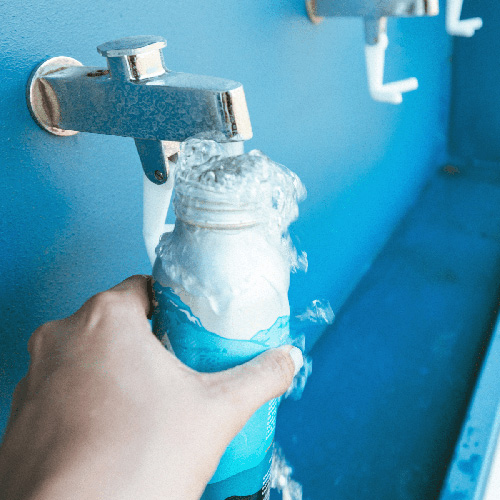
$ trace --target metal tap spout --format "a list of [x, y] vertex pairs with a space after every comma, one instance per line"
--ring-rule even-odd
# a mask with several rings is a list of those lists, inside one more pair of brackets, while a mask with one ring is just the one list
[[166, 182], [169, 174], [168, 161], [178, 150], [179, 143], [190, 137], [200, 134], [214, 135], [220, 141], [243, 141], [253, 137], [243, 86], [237, 82], [220, 78], [173, 72], [165, 67], [162, 50], [167, 44], [163, 38], [155, 36], [134, 36], [105, 43], [96, 48], [107, 60], [107, 68], [87, 67], [73, 59], [65, 57], [53, 58], [41, 64], [33, 73], [28, 86], [27, 97], [30, 110], [37, 123], [46, 130], [57, 135], [69, 135], [79, 132], [86, 132], [131, 137], [135, 139], [138, 152], [147, 178], [158, 185]]

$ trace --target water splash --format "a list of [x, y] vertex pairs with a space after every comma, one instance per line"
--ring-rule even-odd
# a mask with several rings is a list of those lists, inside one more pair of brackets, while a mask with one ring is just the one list
[[[175, 167], [175, 188], [174, 207], [178, 219], [188, 223], [190, 216], [204, 209], [207, 217], [215, 218], [223, 211], [226, 217], [234, 217], [238, 227], [238, 217], [244, 217], [246, 224], [250, 221], [262, 226], [268, 240], [281, 256], [287, 273], [307, 269], [307, 256], [304, 252], [298, 253], [289, 234], [288, 227], [299, 216], [298, 203], [306, 197], [306, 190], [298, 176], [285, 167], [273, 161], [261, 152], [254, 150], [248, 153], [231, 156], [228, 149], [213, 140], [193, 138], [182, 143]], [[214, 312], [218, 312], [231, 297], [223, 299], [221, 291], [215, 290], [212, 281], [200, 281], [200, 277], [192, 267], [186, 265], [185, 256], [187, 249], [178, 247], [186, 244], [187, 238], [175, 240], [170, 233], [164, 233], [156, 250], [166, 274], [189, 294], [196, 296], [219, 297], [212, 300]], [[231, 296], [241, 294], [244, 289], [252, 284], [252, 275], [240, 280], [231, 291]], [[196, 233], [203, 224], [190, 225], [190, 245], [196, 237]]]
[[274, 447], [272, 464], [271, 469], [271, 488], [276, 489], [282, 496], [282, 500], [302, 500], [302, 486], [291, 478], [293, 470], [286, 460], [282, 451], [277, 442]]
[[311, 304], [307, 307], [305, 311], [295, 316], [299, 321], [309, 321], [316, 324], [325, 325], [329, 325], [333, 323], [335, 315], [329, 302], [330, 301], [317, 299], [318, 300], [313, 300]]
[[[298, 250], [297, 237], [293, 240], [288, 230], [289, 226], [298, 216], [298, 203], [306, 197], [306, 190], [297, 175], [285, 167], [273, 161], [261, 152], [254, 150], [246, 154], [232, 155], [212, 135], [188, 139], [182, 144], [176, 165], [175, 197], [174, 204], [177, 216], [181, 218], [188, 207], [203, 208], [216, 206], [226, 208], [244, 208], [255, 218], [266, 226], [269, 237], [280, 251], [289, 271], [307, 271], [308, 264], [306, 251]], [[214, 287], [210, 280], [201, 280], [192, 267], [184, 265], [187, 248], [180, 248], [179, 245], [189, 245], [193, 242], [186, 238], [175, 239], [168, 233], [161, 238], [157, 253], [167, 274], [186, 291], [193, 295], [202, 295], [208, 298], [212, 311], [219, 315], [231, 300], [252, 284], [252, 276], [242, 275], [237, 284], [232, 286], [227, 295]], [[291, 336], [293, 344], [305, 352], [305, 331], [311, 327], [332, 324], [335, 315], [327, 300], [314, 300], [304, 311], [291, 317]], [[285, 396], [294, 399], [300, 398], [312, 369], [312, 360], [305, 356], [303, 365]], [[193, 228], [191, 234], [195, 239], [197, 229]]]
[[[318, 326], [329, 325], [333, 323], [335, 316], [329, 301], [325, 300], [316, 299], [302, 312], [294, 316], [294, 321], [291, 322], [291, 330], [292, 344], [299, 348], [304, 354], [305, 350], [305, 343], [306, 335], [302, 330], [310, 328], [310, 325]], [[304, 363], [301, 369], [295, 377], [291, 385], [283, 397], [295, 400], [300, 399], [304, 390], [307, 380], [312, 372], [312, 359], [308, 356], [304, 356]], [[304, 323], [310, 324], [305, 326]]]
[[[289, 232], [289, 225], [298, 218], [298, 203], [306, 197], [306, 190], [297, 175], [285, 167], [273, 161], [257, 149], [246, 154], [232, 155], [211, 136], [190, 139], [182, 144], [175, 168], [175, 190], [174, 207], [178, 219], [186, 222], [189, 209], [220, 208], [229, 208], [247, 212], [266, 229], [267, 236], [278, 251], [279, 261], [283, 261], [285, 272], [307, 271], [308, 263], [306, 251], [299, 251]], [[253, 283], [243, 273], [236, 286], [227, 287], [227, 297], [212, 284], [210, 273], [205, 281], [198, 276], [193, 266], [186, 265], [186, 254], [189, 246], [199, 235], [200, 228], [194, 225], [189, 230], [189, 237], [176, 239], [169, 232], [163, 235], [156, 250], [166, 274], [188, 294], [208, 296], [211, 310], [217, 314], [224, 309], [224, 300], [230, 301]], [[291, 317], [291, 343], [305, 351], [305, 336], [303, 324], [318, 326], [333, 323], [334, 314], [328, 301], [315, 300], [301, 313]], [[279, 447], [275, 446], [271, 476], [271, 486], [281, 493], [283, 500], [302, 500], [302, 486], [291, 478], [292, 470]], [[304, 363], [285, 396], [295, 400], [300, 398], [312, 369], [312, 359], [304, 356]]]
[[299, 400], [302, 396], [307, 381], [312, 372], [312, 359], [308, 356], [304, 355], [302, 367], [294, 378], [292, 383], [288, 389], [285, 393], [283, 397], [285, 398], [289, 398], [293, 400]]
[[259, 150], [253, 150], [245, 154], [230, 156], [225, 148], [215, 141], [193, 138], [181, 144], [179, 156], [176, 166], [176, 199], [174, 205], [177, 211], [180, 203], [190, 203], [184, 197], [205, 199], [204, 192], [212, 198], [217, 197], [221, 203], [252, 207], [261, 221], [266, 221], [270, 228], [285, 233], [290, 225], [298, 216], [298, 203], [306, 198], [306, 189], [296, 174], [285, 167], [273, 161]]
[[[276, 442], [273, 454], [273, 460], [271, 470], [271, 487], [281, 494], [282, 500], [302, 500], [302, 488], [301, 484], [291, 478], [293, 470], [287, 461], [279, 445]], [[329, 301], [316, 299], [302, 312], [294, 316], [295, 322], [291, 325], [292, 329], [291, 334], [293, 338], [292, 344], [299, 348], [303, 353], [305, 350], [305, 334], [300, 332], [300, 324], [305, 323], [314, 324], [315, 326], [322, 325], [329, 325], [333, 323], [335, 317]], [[312, 359], [304, 354], [304, 363], [301, 369], [295, 377], [291, 385], [283, 397], [297, 400], [301, 398], [308, 378], [312, 372]]]

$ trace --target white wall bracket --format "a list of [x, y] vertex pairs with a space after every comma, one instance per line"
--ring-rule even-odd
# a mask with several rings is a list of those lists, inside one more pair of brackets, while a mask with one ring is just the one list
[[378, 19], [365, 19], [365, 41], [366, 39], [365, 51], [368, 85], [370, 94], [374, 100], [394, 104], [400, 104], [403, 99], [402, 94], [419, 88], [417, 79], [413, 77], [388, 83], [384, 83], [385, 52], [388, 46], [387, 27], [387, 18], [383, 17]]
[[483, 24], [482, 19], [478, 17], [462, 20], [460, 18], [463, 4], [463, 0], [447, 0], [446, 9], [446, 29], [449, 35], [455, 36], [472, 37], [475, 33], [475, 31], [481, 28]]
[[403, 101], [402, 94], [414, 90], [418, 88], [418, 80], [414, 77], [388, 83], [383, 83], [385, 59], [385, 52], [388, 45], [388, 38], [386, 33], [380, 33], [377, 44], [365, 44], [365, 51], [368, 85], [370, 94], [374, 100], [394, 104], [399, 104]]
[[173, 164], [169, 162], [169, 175], [167, 181], [163, 184], [156, 184], [152, 182], [144, 175], [143, 194], [143, 236], [148, 256], [152, 266], [153, 266], [156, 259], [156, 247], [162, 234], [166, 232], [171, 232], [174, 228], [174, 224], [165, 224], [167, 212], [169, 207], [174, 185], [175, 173], [173, 168]]

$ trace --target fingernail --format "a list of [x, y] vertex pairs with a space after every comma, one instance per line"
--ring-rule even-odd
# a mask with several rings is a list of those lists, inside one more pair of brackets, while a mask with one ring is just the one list
[[292, 348], [289, 352], [289, 354], [293, 361], [295, 369], [294, 372], [294, 377], [299, 371], [303, 365], [303, 355], [300, 349], [296, 347], [292, 347]]

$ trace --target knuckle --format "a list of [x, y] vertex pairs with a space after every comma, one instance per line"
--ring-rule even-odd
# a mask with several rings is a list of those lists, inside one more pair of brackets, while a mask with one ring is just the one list
[[194, 376], [200, 388], [201, 392], [209, 401], [213, 401], [219, 398], [220, 396], [228, 393], [227, 385], [223, 383], [218, 376], [208, 373], [195, 372]]
[[42, 339], [41, 338], [40, 329], [36, 329], [31, 336], [28, 341], [27, 346], [28, 353], [32, 356], [36, 353], [40, 351]]
[[124, 305], [119, 293], [111, 290], [98, 293], [87, 301], [85, 305], [85, 311], [87, 314], [88, 322], [91, 324], [98, 324], [103, 320], [120, 317], [123, 313]]
[[276, 349], [271, 352], [271, 370], [273, 375], [280, 381], [282, 389], [286, 389], [291, 383], [293, 378], [294, 370], [294, 364], [290, 356], [286, 352], [281, 349]]
[[32, 334], [28, 341], [27, 346], [28, 351], [30, 355], [34, 355], [38, 353], [42, 350], [44, 345], [51, 334], [57, 321], [49, 321], [36, 329]]
[[197, 373], [198, 379], [201, 385], [204, 397], [210, 402], [218, 406], [226, 403], [234, 407], [238, 407], [242, 405], [241, 396], [238, 391], [234, 391], [234, 384], [231, 383], [231, 380], [224, 376], [224, 372], [218, 373]]
[[134, 281], [141, 282], [147, 281], [151, 279], [151, 277], [150, 275], [140, 274], [136, 274], [129, 277], [128, 280]]
[[119, 303], [118, 293], [113, 291], [109, 290], [97, 294], [90, 298], [87, 302], [88, 305], [91, 309], [108, 311], [115, 308]]
[[92, 297], [87, 303], [91, 310], [94, 310], [98, 313], [114, 316], [122, 316], [126, 314], [143, 314], [143, 306], [136, 293], [132, 293], [129, 291], [125, 291], [117, 289], [111, 289], [100, 293], [99, 293]]

